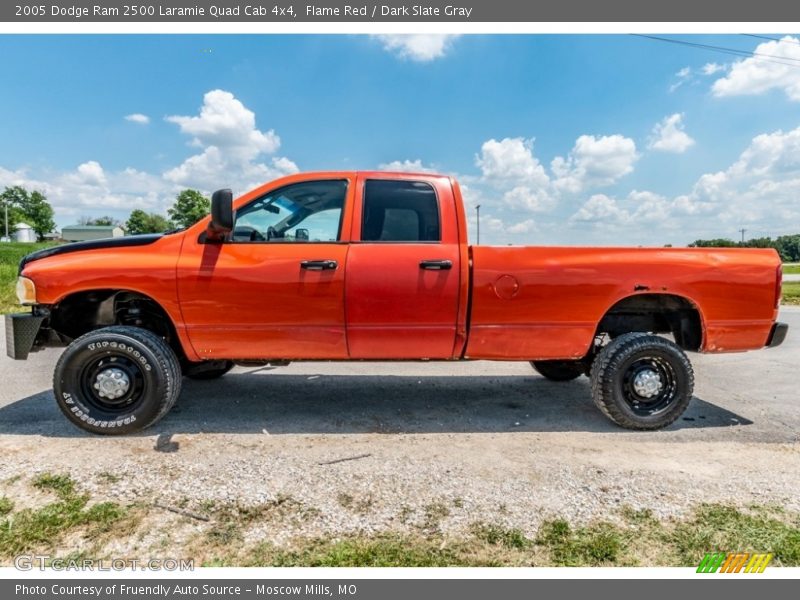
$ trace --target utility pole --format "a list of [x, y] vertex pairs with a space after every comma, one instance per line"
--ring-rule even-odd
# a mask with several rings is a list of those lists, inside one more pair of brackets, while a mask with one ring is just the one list
[[741, 233], [741, 243], [744, 244], [745, 240], [745, 232], [748, 231], [744, 228], [740, 228], [742, 229], [736, 230]]
[[5, 238], [10, 241], [9, 234], [8, 210], [8, 202], [4, 200], [5, 218]]
[[480, 245], [480, 211], [481, 205], [479, 204], [474, 208], [476, 208], [477, 220], [477, 238], [476, 245]]

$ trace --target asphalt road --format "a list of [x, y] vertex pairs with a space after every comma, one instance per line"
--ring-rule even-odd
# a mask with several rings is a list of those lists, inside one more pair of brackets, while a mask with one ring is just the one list
[[[45, 350], [20, 363], [0, 356], [0, 482], [42, 471], [69, 472], [85, 486], [111, 498], [160, 497], [255, 502], [287, 493], [316, 508], [316, 519], [280, 531], [337, 533], [354, 529], [374, 531], [398, 526], [397, 515], [409, 508], [422, 514], [429, 503], [457, 497], [447, 522], [456, 529], [476, 519], [496, 518], [530, 531], [543, 516], [557, 514], [584, 520], [606, 515], [622, 504], [651, 508], [661, 515], [677, 514], [703, 501], [776, 503], [800, 510], [800, 411], [797, 376], [800, 365], [800, 307], [786, 307], [780, 317], [791, 325], [789, 335], [782, 347], [740, 354], [690, 356], [696, 372], [695, 397], [685, 416], [664, 431], [628, 432], [608, 422], [592, 404], [587, 378], [560, 384], [540, 378], [527, 363], [490, 362], [450, 363], [296, 363], [284, 368], [238, 368], [220, 380], [207, 382], [186, 381], [174, 411], [147, 432], [123, 438], [92, 437], [69, 424], [56, 407], [51, 390], [52, 372], [59, 350]], [[370, 512], [342, 508], [342, 495], [369, 498]], [[119, 483], [101, 483], [100, 474], [118, 473]], [[327, 466], [327, 460], [356, 457]]]

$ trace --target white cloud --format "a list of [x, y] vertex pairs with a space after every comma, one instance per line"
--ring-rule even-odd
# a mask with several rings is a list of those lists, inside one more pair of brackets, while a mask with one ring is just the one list
[[544, 168], [533, 154], [534, 139], [516, 138], [505, 138], [500, 141], [493, 139], [487, 141], [482, 145], [480, 154], [476, 156], [476, 164], [481, 170], [483, 177], [490, 182], [501, 185], [509, 182], [543, 186], [547, 186], [550, 182]]
[[753, 53], [765, 56], [763, 58], [755, 56], [733, 63], [727, 75], [715, 81], [712, 87], [713, 94], [719, 97], [743, 95], [757, 95], [776, 89], [782, 90], [792, 101], [800, 101], [800, 71], [797, 67], [797, 62], [800, 58], [800, 40], [796, 37], [786, 36], [779, 41], [769, 41], [758, 45]]
[[436, 172], [436, 169], [426, 166], [422, 163], [421, 159], [411, 160], [406, 159], [402, 161], [397, 160], [386, 163], [382, 163], [378, 166], [380, 170], [398, 172], [427, 173], [432, 173]]
[[150, 118], [146, 115], [139, 113], [135, 113], [124, 116], [124, 119], [130, 122], [145, 125], [150, 122]]
[[555, 157], [551, 163], [551, 168], [556, 177], [554, 184], [557, 189], [564, 192], [577, 193], [585, 189], [610, 185], [633, 171], [633, 165], [639, 157], [633, 140], [618, 134], [598, 137], [590, 135], [582, 135], [577, 139], [573, 148], [567, 157]]
[[627, 211], [619, 207], [615, 199], [604, 194], [595, 194], [588, 199], [571, 218], [571, 221], [588, 222], [618, 223], [627, 221], [630, 217]]
[[681, 113], [675, 113], [666, 117], [654, 126], [650, 140], [649, 147], [656, 150], [673, 153], [683, 153], [696, 142], [684, 131], [683, 116]]
[[454, 41], [460, 35], [452, 34], [383, 34], [374, 36], [382, 42], [384, 49], [402, 58], [420, 62], [428, 62], [444, 56], [451, 47]]
[[675, 75], [677, 80], [670, 86], [669, 91], [670, 93], [675, 91], [679, 88], [685, 83], [691, 79], [692, 72], [691, 68], [687, 66], [679, 70]]
[[702, 68], [703, 74], [709, 76], [721, 71], [723, 71], [727, 68], [725, 64], [711, 63], [706, 63]]
[[507, 231], [512, 234], [524, 234], [533, 233], [537, 231], [538, 229], [534, 220], [532, 219], [526, 219], [526, 220], [516, 223], [508, 227]]
[[268, 163], [258, 162], [264, 154], [275, 154], [280, 146], [280, 137], [272, 130], [264, 132], [256, 128], [255, 115], [228, 91], [214, 90], [205, 94], [203, 103], [198, 116], [170, 116], [165, 119], [178, 125], [182, 132], [192, 137], [191, 144], [203, 150], [188, 158], [180, 165], [166, 172], [163, 177], [174, 183], [209, 190], [224, 186], [245, 190], [271, 179], [298, 171], [297, 165], [286, 157], [270, 157]]

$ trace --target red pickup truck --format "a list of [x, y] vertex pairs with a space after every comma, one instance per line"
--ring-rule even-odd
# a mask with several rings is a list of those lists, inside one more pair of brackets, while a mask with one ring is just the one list
[[528, 360], [541, 375], [557, 382], [589, 375], [594, 402], [613, 422], [631, 429], [658, 429], [681, 416], [693, 394], [693, 371], [684, 351], [736, 352], [781, 344], [788, 326], [776, 321], [781, 292], [781, 264], [774, 250], [744, 249], [538, 247], [469, 246], [467, 242], [467, 219], [459, 186], [453, 178], [430, 174], [370, 172], [326, 172], [295, 175], [274, 181], [233, 200], [230, 189], [213, 194], [211, 215], [186, 230], [64, 245], [35, 252], [21, 260], [17, 296], [31, 312], [6, 316], [7, 352], [14, 359], [25, 359], [33, 348], [67, 345], [55, 369], [54, 388], [57, 403], [68, 419], [88, 432], [123, 435], [152, 425], [167, 413], [179, 394], [182, 376], [205, 380], [222, 376], [236, 364], [283, 364], [292, 360]]

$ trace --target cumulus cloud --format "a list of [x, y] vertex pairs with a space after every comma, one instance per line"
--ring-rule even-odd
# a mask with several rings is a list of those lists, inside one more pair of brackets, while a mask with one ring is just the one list
[[384, 49], [401, 58], [421, 62], [429, 62], [444, 56], [452, 46], [453, 42], [460, 36], [456, 34], [382, 34], [373, 36], [382, 42]]
[[197, 188], [206, 193], [225, 185], [242, 192], [273, 178], [298, 171], [297, 165], [289, 158], [275, 155], [280, 146], [280, 139], [274, 131], [262, 131], [256, 126], [255, 115], [229, 92], [214, 90], [206, 94], [198, 116], [168, 116], [167, 121], [177, 124], [181, 132], [190, 137], [190, 146], [198, 150], [180, 164], [161, 173], [150, 173], [131, 168], [109, 171], [96, 160], [88, 160], [67, 171], [43, 171], [32, 175], [26, 169], [11, 170], [0, 167], [0, 187], [18, 185], [44, 192], [53, 206], [59, 220], [100, 213], [125, 219], [133, 208], [164, 212], [180, 189], [187, 187]]
[[424, 165], [421, 159], [407, 160], [397, 160], [385, 163], [381, 163], [379, 166], [379, 170], [398, 172], [425, 173], [432, 173], [437, 172], [435, 168]]
[[199, 116], [168, 116], [166, 120], [179, 126], [181, 132], [191, 137], [191, 145], [202, 148], [201, 152], [188, 158], [180, 165], [163, 174], [166, 179], [180, 185], [192, 186], [207, 190], [224, 185], [246, 190], [267, 180], [298, 171], [297, 165], [286, 157], [270, 156], [267, 162], [260, 162], [264, 156], [273, 154], [280, 148], [280, 137], [272, 130], [264, 132], [257, 128], [254, 113], [228, 91], [213, 90], [205, 94]]
[[683, 153], [696, 142], [684, 131], [683, 116], [681, 113], [675, 113], [666, 117], [654, 126], [650, 140], [649, 147], [655, 150], [673, 153]]
[[758, 55], [733, 63], [727, 75], [715, 81], [712, 86], [712, 93], [718, 97], [762, 94], [775, 89], [782, 90], [792, 101], [800, 101], [800, 69], [797, 69], [797, 62], [800, 58], [800, 38], [785, 35], [780, 41], [770, 41], [759, 44], [753, 52]]
[[766, 231], [782, 231], [787, 223], [800, 223], [800, 204], [796, 201], [800, 193], [800, 127], [787, 132], [779, 131], [755, 136], [734, 163], [725, 169], [701, 175], [688, 193], [669, 198], [649, 191], [634, 191], [622, 198], [598, 194], [593, 195], [580, 205], [568, 221], [573, 225], [588, 224], [611, 231], [616, 227], [652, 223], [657, 225], [659, 230], [678, 232], [689, 238], [728, 235], [743, 225], [755, 225]]
[[688, 66], [679, 70], [675, 75], [676, 80], [672, 83], [669, 89], [669, 92], [674, 92], [684, 84], [692, 79], [692, 69]]
[[703, 74], [709, 76], [726, 69], [726, 65], [715, 63], [706, 63], [702, 68]]
[[613, 184], [626, 175], [633, 171], [634, 164], [639, 158], [634, 140], [618, 134], [607, 136], [582, 135], [577, 139], [573, 148], [567, 157], [555, 157], [551, 163], [551, 168], [557, 179], [554, 183], [555, 187], [561, 191], [576, 193], [591, 187], [600, 187]]
[[124, 119], [131, 122], [138, 124], [145, 125], [150, 122], [150, 118], [146, 115], [139, 113], [134, 113], [125, 116]]
[[480, 154], [476, 156], [476, 163], [485, 179], [496, 184], [504, 184], [509, 182], [545, 186], [549, 185], [549, 178], [544, 168], [533, 154], [534, 139], [515, 138], [505, 138], [499, 141], [491, 138], [482, 145]]

